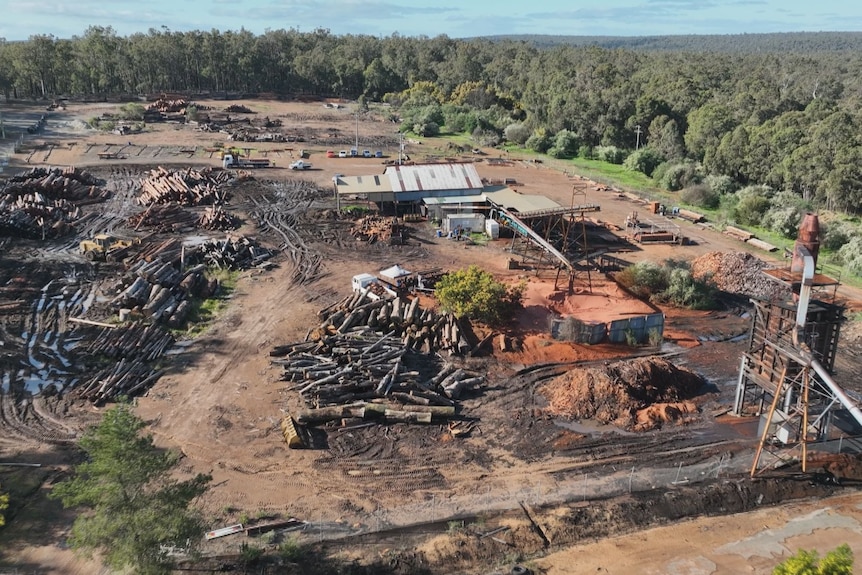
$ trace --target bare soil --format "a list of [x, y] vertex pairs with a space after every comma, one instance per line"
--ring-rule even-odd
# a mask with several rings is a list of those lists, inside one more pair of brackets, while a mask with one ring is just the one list
[[[712, 313], [660, 308], [666, 315], [666, 341], [662, 349], [603, 344], [587, 346], [553, 340], [548, 333], [552, 314], [572, 314], [583, 321], [617, 319], [658, 309], [630, 296], [609, 278], [594, 271], [578, 278], [573, 295], [534, 273], [508, 269], [508, 239], [480, 245], [437, 238], [428, 222], [410, 224], [407, 246], [358, 243], [347, 232], [350, 222], [309, 206], [295, 224], [307, 247], [321, 257], [321, 271], [312, 282], [301, 282], [295, 254], [284, 254], [277, 269], [243, 271], [228, 306], [206, 331], [167, 363], [167, 372], [136, 404], [159, 445], [183, 452], [181, 473], [211, 472], [214, 481], [202, 504], [214, 527], [278, 516], [299, 518], [312, 523], [301, 539], [367, 562], [376, 557], [392, 557], [394, 574], [431, 560], [431, 572], [477, 572], [563, 547], [698, 515], [736, 513], [789, 498], [832, 494], [834, 487], [779, 480], [758, 484], [734, 480], [746, 471], [755, 437], [749, 421], [714, 419], [730, 402], [742, 344], [734, 338], [747, 332], [744, 300]], [[316, 430], [321, 449], [287, 450], [279, 429], [281, 417], [301, 407], [298, 395], [269, 363], [269, 349], [301, 338], [319, 321], [315, 312], [347, 295], [352, 274], [375, 271], [396, 263], [410, 269], [437, 267], [453, 270], [476, 263], [506, 281], [527, 283], [525, 308], [507, 334], [517, 342], [516, 349], [463, 360], [464, 367], [487, 374], [487, 384], [463, 400], [459, 418], [474, 425], [471, 433], [453, 437], [445, 425], [342, 428], [334, 424]], [[229, 144], [222, 134], [200, 132], [181, 124], [154, 124], [144, 133], [119, 136], [86, 132], [80, 120], [100, 114], [108, 105], [73, 104], [49, 117], [47, 130], [12, 160], [9, 171], [36, 165], [76, 165], [103, 176], [115, 194], [97, 222], [117, 226], [138, 209], [134, 202], [137, 179], [153, 166], [219, 166], [215, 143]], [[705, 377], [709, 384], [681, 425], [637, 434], [587, 418], [573, 422], [552, 416], [538, 387], [568, 372], [630, 356], [658, 354]], [[275, 233], [257, 228], [248, 214], [275, 197], [275, 185], [298, 176], [285, 166], [305, 148], [315, 169], [298, 175], [328, 190], [334, 174], [358, 175], [383, 172], [380, 158], [326, 158], [326, 151], [352, 147], [358, 126], [351, 109], [324, 109], [323, 104], [252, 100], [233, 102], [282, 120], [292, 132], [304, 134], [306, 142], [238, 144], [274, 160], [279, 167], [259, 172], [237, 189], [231, 208], [245, 220], [240, 232], [254, 235], [274, 248], [284, 243]], [[82, 427], [96, 418], [100, 410], [87, 403], [21, 395], [33, 409], [3, 409], [0, 455], [5, 462], [40, 454], [51, 474], [40, 476], [33, 493], [44, 492], [75, 457], [68, 445]], [[95, 269], [74, 251], [79, 238], [45, 244], [5, 238], [0, 272], [16, 294], [0, 291], [0, 304], [40, 290], [55, 277], [83, 276], [97, 301], [109, 294], [121, 269], [107, 265]], [[542, 194], [568, 206], [574, 189], [587, 191], [587, 201], [602, 204], [596, 220], [620, 227], [629, 213], [645, 207], [553, 166], [510, 158], [500, 166], [488, 164], [499, 152], [484, 149], [484, 155], [458, 155], [474, 161], [483, 179], [515, 178], [522, 192]], [[94, 573], [94, 564], [69, 560], [68, 552], [50, 547], [63, 539], [64, 529], [35, 547], [15, 526], [27, 514], [23, 505], [0, 536], [10, 567], [38, 564], [44, 573]], [[709, 252], [742, 250], [744, 245], [705, 227], [674, 220], [693, 241], [691, 245], [642, 245], [622, 241], [613, 247], [617, 256], [629, 260], [693, 259]], [[398, 152], [393, 126], [381, 111], [359, 117], [360, 148], [381, 149], [390, 159]], [[28, 304], [3, 316], [0, 368], [13, 369], [24, 353], [19, 334], [27, 329]], [[449, 521], [480, 517], [489, 525], [474, 529], [485, 533], [498, 524], [510, 528], [496, 539], [446, 528]], [[414, 160], [447, 157], [452, 151], [438, 141], [408, 142], [407, 151]], [[853, 334], [838, 373], [858, 368], [860, 339]], [[207, 554], [235, 553], [242, 539], [231, 536], [205, 545]], [[411, 526], [428, 524], [441, 539], [408, 536]], [[43, 515], [68, 526], [68, 516], [50, 505]], [[98, 151], [122, 149], [123, 159], [99, 160]], [[842, 288], [842, 296], [857, 306], [858, 293]], [[207, 101], [204, 105], [223, 108], [227, 102]], [[856, 467], [845, 461], [845, 475]]]

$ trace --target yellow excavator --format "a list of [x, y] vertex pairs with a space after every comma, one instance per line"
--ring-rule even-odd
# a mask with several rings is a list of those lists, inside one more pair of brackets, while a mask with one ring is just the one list
[[96, 234], [92, 239], [86, 240], [82, 240], [79, 247], [82, 254], [90, 261], [105, 261], [114, 258], [116, 254], [120, 253], [127, 248], [141, 242], [140, 238], [130, 239], [120, 238], [107, 234]]

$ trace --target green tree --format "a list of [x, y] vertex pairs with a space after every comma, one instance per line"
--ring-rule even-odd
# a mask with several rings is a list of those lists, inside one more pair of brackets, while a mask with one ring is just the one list
[[0, 493], [0, 527], [5, 526], [5, 515], [4, 513], [7, 508], [8, 510], [9, 501], [9, 497], [8, 493]]
[[626, 169], [640, 172], [648, 176], [652, 176], [653, 172], [665, 159], [655, 150], [649, 146], [645, 146], [630, 154], [625, 160], [623, 164]]
[[144, 575], [169, 573], [171, 561], [162, 550], [161, 545], [182, 545], [199, 540], [204, 530], [200, 515], [189, 507], [206, 489], [211, 476], [203, 474], [182, 482], [174, 479], [169, 475], [179, 461], [177, 455], [154, 447], [152, 436], [139, 434], [145, 423], [132, 413], [130, 405], [121, 404], [106, 411], [101, 422], [87, 431], [78, 443], [86, 455], [86, 461], [76, 466], [73, 477], [56, 485], [51, 496], [61, 501], [65, 508], [86, 508], [74, 523], [69, 541], [71, 547], [88, 555], [98, 549], [109, 567], [119, 570], [127, 568]]
[[450, 311], [459, 317], [466, 317], [484, 322], [490, 325], [502, 325], [511, 320], [513, 314], [522, 304], [524, 285], [509, 286], [495, 280], [492, 275], [476, 266], [471, 266], [466, 269], [448, 273], [437, 284], [435, 294], [443, 309]]
[[853, 575], [853, 553], [846, 543], [827, 553], [821, 560], [816, 551], [801, 550], [796, 554], [775, 567], [772, 572], [773, 575]]

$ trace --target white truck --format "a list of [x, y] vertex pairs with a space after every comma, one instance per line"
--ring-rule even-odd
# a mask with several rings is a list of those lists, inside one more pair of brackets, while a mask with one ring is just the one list
[[289, 165], [291, 170], [308, 170], [312, 168], [312, 164], [303, 160], [297, 160]]
[[354, 291], [359, 292], [366, 291], [369, 298], [373, 300], [377, 300], [381, 298], [396, 297], [397, 294], [372, 274], [364, 273], [353, 276], [351, 284]]
[[239, 157], [232, 154], [225, 154], [222, 159], [223, 163], [223, 168], [227, 169], [232, 168], [236, 169], [251, 168], [265, 168], [272, 167], [272, 163], [269, 159], [261, 158], [255, 158], [255, 159]]

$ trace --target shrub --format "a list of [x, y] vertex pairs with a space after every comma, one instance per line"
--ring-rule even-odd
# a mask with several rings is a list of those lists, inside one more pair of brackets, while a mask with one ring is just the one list
[[744, 225], [759, 226], [764, 215], [771, 205], [770, 199], [773, 192], [768, 186], [748, 186], [735, 194], [736, 198], [736, 203], [731, 209], [731, 218], [738, 223]]
[[523, 146], [530, 136], [530, 130], [522, 123], [514, 123], [509, 125], [505, 128], [504, 133], [505, 139], [510, 142], [518, 145]]
[[491, 129], [476, 128], [471, 135], [472, 140], [478, 144], [483, 146], [487, 146], [491, 147], [496, 146], [500, 143], [500, 134]]
[[847, 270], [857, 276], [862, 276], [862, 236], [856, 235], [849, 240], [845, 245], [840, 248], [838, 255]]
[[615, 146], [600, 146], [595, 149], [594, 154], [594, 158], [613, 164], [622, 165], [626, 157], [626, 152], [623, 150]]
[[687, 188], [682, 192], [681, 197], [682, 201], [688, 204], [699, 207], [709, 209], [714, 209], [718, 207], [720, 203], [720, 195], [705, 184], [697, 184]]
[[663, 300], [677, 306], [700, 310], [713, 309], [715, 305], [715, 289], [707, 284], [695, 279], [687, 267], [676, 267], [670, 270], [667, 289], [660, 295]]
[[413, 125], [412, 130], [416, 135], [424, 137], [431, 137], [439, 135], [440, 131], [439, 125], [433, 122], [428, 122], [426, 123], [417, 123]]
[[132, 103], [134, 102], [123, 105], [120, 109], [119, 118], [126, 120], [143, 120], [145, 111], [144, 106], [138, 103]]
[[724, 175], [707, 175], [705, 182], [713, 192], [719, 195], [725, 195], [734, 193], [738, 188], [737, 184], [730, 176]]
[[654, 170], [663, 162], [663, 157], [657, 152], [648, 146], [640, 149], [630, 154], [623, 163], [627, 169], [640, 172], [648, 176], [652, 176]]
[[693, 309], [711, 309], [715, 307], [715, 289], [707, 283], [694, 279], [687, 265], [669, 261], [661, 265], [647, 261], [642, 261], [628, 268], [616, 275], [617, 281], [638, 297], [658, 302], [666, 302], [681, 307]]
[[667, 271], [661, 266], [653, 262], [647, 261], [641, 261], [625, 269], [616, 276], [617, 281], [628, 289], [638, 297], [648, 299], [654, 295], [662, 292], [668, 287], [668, 278]]
[[697, 165], [692, 162], [685, 162], [672, 164], [666, 168], [660, 176], [653, 174], [653, 176], [661, 186], [669, 191], [677, 191], [691, 185], [700, 183], [701, 177], [698, 172]]
[[560, 131], [554, 136], [553, 148], [556, 148], [559, 154], [553, 157], [561, 158], [571, 158], [577, 155], [579, 144], [577, 137], [575, 133], [565, 129]]
[[821, 239], [822, 245], [825, 249], [832, 251], [837, 251], [850, 240], [851, 234], [847, 225], [839, 221], [835, 221], [826, 225], [822, 231]]
[[522, 303], [524, 285], [508, 286], [495, 280], [492, 275], [476, 266], [471, 266], [466, 269], [448, 273], [436, 285], [436, 296], [442, 307], [460, 317], [466, 317], [484, 322], [490, 325], [502, 325], [508, 322]]
[[799, 224], [801, 220], [801, 214], [800, 209], [790, 206], [784, 207], [773, 207], [766, 212], [761, 220], [761, 225], [766, 228], [787, 238], [794, 238], [797, 236]]
[[539, 153], [544, 153], [552, 146], [552, 141], [546, 129], [541, 128], [536, 130], [535, 130], [525, 143], [525, 147]]

